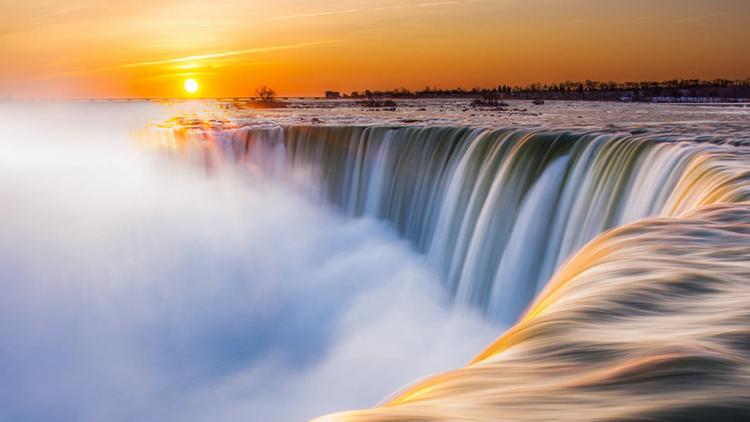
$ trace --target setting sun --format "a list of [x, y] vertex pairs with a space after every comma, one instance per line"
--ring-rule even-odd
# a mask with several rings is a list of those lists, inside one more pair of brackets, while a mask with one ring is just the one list
[[199, 88], [199, 84], [198, 83], [195, 79], [190, 78], [185, 80], [184, 84], [184, 88], [187, 93], [193, 94], [197, 92]]

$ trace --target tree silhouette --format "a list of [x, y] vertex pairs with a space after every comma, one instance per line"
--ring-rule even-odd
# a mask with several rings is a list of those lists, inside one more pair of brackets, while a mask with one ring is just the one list
[[276, 92], [272, 89], [264, 85], [264, 86], [256, 89], [256, 93], [262, 103], [272, 103], [276, 101]]

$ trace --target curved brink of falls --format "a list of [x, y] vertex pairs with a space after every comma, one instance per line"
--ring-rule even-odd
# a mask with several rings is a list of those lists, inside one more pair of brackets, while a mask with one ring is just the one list
[[446, 288], [458, 301], [480, 309], [498, 321], [511, 325], [565, 260], [600, 233], [647, 216], [675, 216], [707, 204], [750, 200], [747, 165], [747, 149], [717, 142], [687, 142], [679, 139], [595, 132], [579, 133], [562, 131], [436, 127], [296, 127], [242, 128], [219, 137], [210, 144], [220, 146], [217, 154], [207, 155], [209, 161], [230, 159], [241, 162], [262, 173], [311, 185], [345, 214], [356, 217], [366, 215], [391, 222], [442, 273]]

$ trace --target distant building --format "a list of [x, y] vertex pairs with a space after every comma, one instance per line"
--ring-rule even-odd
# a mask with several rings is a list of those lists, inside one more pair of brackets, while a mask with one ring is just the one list
[[326, 91], [325, 94], [325, 98], [328, 99], [337, 99], [341, 98], [340, 92], [336, 91]]

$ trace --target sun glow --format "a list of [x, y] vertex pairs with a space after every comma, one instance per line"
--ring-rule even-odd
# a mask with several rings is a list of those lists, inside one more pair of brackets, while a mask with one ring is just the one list
[[187, 93], [192, 94], [196, 93], [197, 92], [199, 88], [199, 84], [198, 83], [195, 79], [190, 78], [185, 80], [184, 84], [184, 88]]

